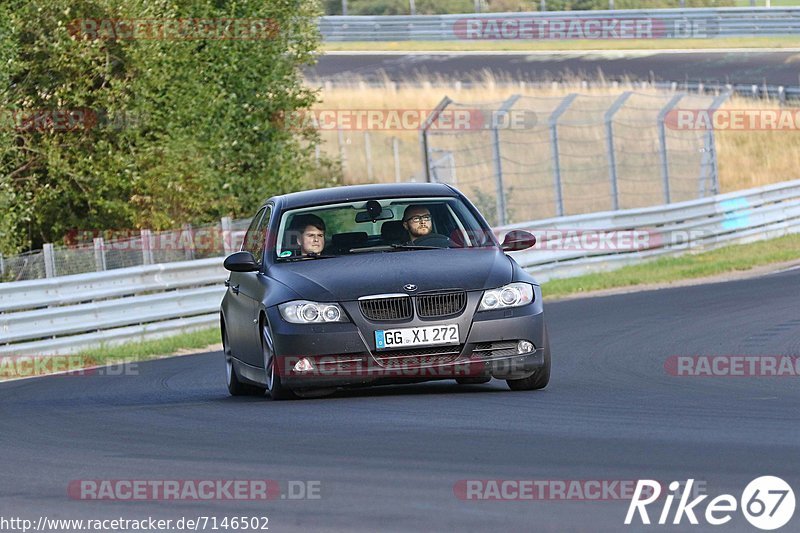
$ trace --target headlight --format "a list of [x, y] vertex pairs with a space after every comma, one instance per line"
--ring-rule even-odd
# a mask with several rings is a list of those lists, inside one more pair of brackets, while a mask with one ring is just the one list
[[496, 289], [484, 291], [478, 311], [482, 311], [496, 309], [517, 307], [529, 304], [533, 301], [533, 286], [527, 283], [517, 282]]
[[319, 303], [303, 300], [284, 303], [278, 306], [281, 316], [288, 322], [301, 324], [314, 323], [343, 322], [349, 322], [339, 305], [328, 303]]

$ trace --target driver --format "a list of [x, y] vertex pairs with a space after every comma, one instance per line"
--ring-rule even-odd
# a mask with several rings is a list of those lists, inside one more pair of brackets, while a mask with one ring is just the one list
[[305, 256], [311, 253], [317, 254], [321, 254], [325, 244], [325, 235], [326, 227], [324, 221], [318, 216], [311, 214], [306, 214], [295, 217], [292, 223], [292, 227], [298, 234], [297, 239], [297, 243], [300, 247], [300, 251], [301, 255]]
[[432, 235], [432, 230], [431, 215], [429, 210], [426, 206], [410, 205], [405, 209], [403, 216], [403, 226], [409, 234], [410, 242], [413, 243], [419, 239]]

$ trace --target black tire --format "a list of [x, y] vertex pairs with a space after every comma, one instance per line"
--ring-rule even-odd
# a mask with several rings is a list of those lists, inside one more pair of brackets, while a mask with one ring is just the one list
[[280, 373], [280, 365], [275, 365], [275, 357], [272, 348], [267, 340], [268, 334], [268, 326], [265, 320], [262, 319], [261, 330], [262, 332], [261, 337], [262, 351], [264, 360], [266, 384], [266, 388], [272, 400], [287, 400], [296, 398], [292, 390], [282, 384]]
[[229, 393], [233, 396], [245, 396], [258, 395], [263, 396], [266, 389], [241, 382], [233, 364], [233, 358], [224, 327], [222, 331], [223, 349], [225, 358], [226, 370], [226, 381]]
[[544, 388], [549, 384], [551, 369], [551, 357], [549, 337], [545, 326], [544, 335], [544, 366], [539, 369], [529, 377], [518, 379], [512, 379], [506, 380], [510, 389], [516, 391], [522, 391], [539, 390]]
[[456, 382], [461, 385], [468, 385], [483, 384], [487, 383], [491, 381], [491, 377], [474, 377], [460, 378], [456, 378]]

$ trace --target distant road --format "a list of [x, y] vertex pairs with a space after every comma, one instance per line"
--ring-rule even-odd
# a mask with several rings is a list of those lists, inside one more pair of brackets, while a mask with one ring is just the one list
[[608, 79], [615, 80], [627, 77], [634, 80], [683, 81], [714, 83], [746, 83], [794, 86], [800, 85], [800, 50], [714, 51], [700, 51], [552, 52], [508, 53], [459, 52], [379, 53], [330, 52], [320, 57], [317, 65], [309, 71], [309, 76], [324, 79], [341, 79], [357, 77], [368, 81], [383, 79], [383, 73], [394, 81], [436, 76], [452, 79], [468, 80], [488, 71], [496, 76], [509, 78], [519, 81], [537, 81], [580, 77], [594, 79], [600, 71]]

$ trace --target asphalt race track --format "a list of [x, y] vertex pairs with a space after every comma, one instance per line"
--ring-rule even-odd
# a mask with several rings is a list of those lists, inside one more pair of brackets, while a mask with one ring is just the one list
[[[800, 486], [800, 389], [797, 377], [677, 377], [666, 374], [664, 365], [669, 355], [800, 355], [800, 268], [749, 280], [552, 303], [547, 306], [554, 361], [551, 385], [542, 392], [510, 392], [502, 381], [464, 387], [449, 381], [342, 392], [330, 398], [287, 402], [229, 397], [224, 385], [222, 354], [212, 353], [139, 364], [137, 376], [56, 376], [0, 384], [0, 482], [2, 516], [80, 518], [214, 516], [268, 516], [270, 531], [488, 531], [501, 528], [510, 531], [754, 531], [739, 512], [726, 527], [696, 526], [622, 526], [628, 501], [465, 501], [454, 496], [455, 483], [467, 479], [608, 480], [703, 480], [710, 496], [731, 492], [737, 499], [750, 479], [769, 474], [781, 477], [796, 489]], [[68, 482], [80, 479], [231, 479], [320, 480], [321, 498], [301, 501], [130, 502], [84, 501], [67, 497]], [[798, 531], [799, 513], [782, 531]], [[660, 513], [660, 505], [650, 512], [654, 521]]]
[[731, 51], [665, 52], [649, 51], [633, 52], [507, 53], [450, 53], [444, 52], [407, 54], [385, 53], [330, 53], [320, 56], [317, 65], [308, 71], [309, 77], [323, 79], [362, 79], [366, 81], [383, 80], [385, 76], [394, 81], [413, 79], [433, 79], [437, 76], [447, 79], [468, 80], [481, 77], [487, 71], [500, 78], [522, 81], [542, 81], [580, 78], [595, 79], [600, 71], [608, 80], [639, 80], [716, 83], [757, 84], [796, 86], [800, 83], [800, 51]]

